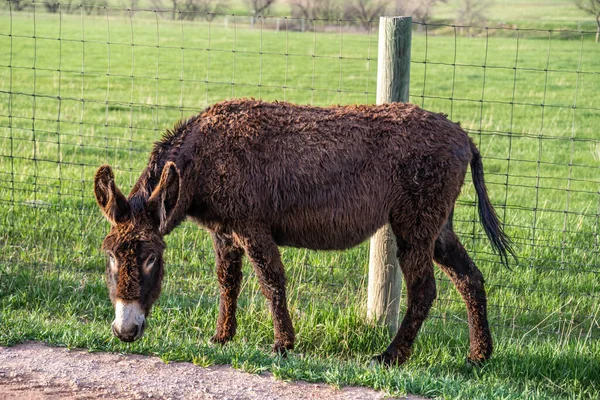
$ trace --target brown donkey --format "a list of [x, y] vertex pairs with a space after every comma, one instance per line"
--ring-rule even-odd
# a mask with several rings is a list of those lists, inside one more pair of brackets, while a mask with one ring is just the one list
[[274, 350], [283, 353], [294, 346], [295, 335], [286, 302], [286, 280], [278, 246], [289, 246], [321, 250], [346, 249], [362, 242], [389, 221], [398, 241], [397, 254], [407, 287], [408, 308], [394, 340], [377, 359], [386, 364], [401, 364], [409, 357], [413, 341], [436, 296], [432, 258], [453, 281], [467, 305], [470, 336], [470, 360], [480, 362], [492, 354], [492, 342], [486, 315], [486, 298], [483, 276], [452, 231], [452, 212], [470, 163], [478, 199], [480, 219], [490, 240], [505, 264], [512, 249], [487, 196], [480, 154], [466, 133], [443, 115], [425, 111], [414, 105], [398, 103], [375, 106], [341, 106], [324, 108], [248, 100], [234, 100], [216, 104], [177, 126], [155, 144], [147, 166], [127, 198], [116, 186], [112, 170], [105, 164], [96, 172], [94, 189], [98, 204], [112, 227], [102, 246], [108, 254], [107, 283], [117, 316], [112, 324], [114, 334], [125, 342], [141, 338], [151, 306], [159, 296], [163, 274], [164, 237], [187, 217], [209, 230], [213, 237], [220, 294], [220, 307], [214, 342], [224, 344], [235, 336], [237, 300], [242, 279], [242, 256], [248, 255], [272, 311], [275, 339]]

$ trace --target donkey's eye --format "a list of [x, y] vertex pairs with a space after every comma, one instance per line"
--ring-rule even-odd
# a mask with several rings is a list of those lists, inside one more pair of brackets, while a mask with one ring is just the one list
[[144, 269], [146, 273], [147, 273], [151, 272], [152, 269], [156, 260], [156, 256], [152, 255], [148, 257], [145, 263]]
[[112, 273], [116, 273], [117, 269], [116, 260], [113, 254], [112, 253], [108, 253], [109, 263], [110, 270]]

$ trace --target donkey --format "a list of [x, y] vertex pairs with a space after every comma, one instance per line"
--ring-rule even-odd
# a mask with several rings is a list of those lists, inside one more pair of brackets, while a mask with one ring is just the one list
[[220, 295], [219, 314], [213, 342], [225, 345], [236, 333], [236, 306], [242, 280], [242, 257], [247, 254], [272, 312], [275, 342], [272, 350], [284, 354], [294, 347], [295, 334], [286, 302], [286, 279], [278, 245], [321, 250], [346, 249], [359, 244], [388, 222], [397, 238], [397, 256], [406, 282], [408, 307], [394, 340], [376, 359], [386, 365], [401, 364], [410, 356], [412, 344], [437, 295], [432, 258], [451, 279], [467, 304], [470, 338], [469, 360], [479, 363], [492, 355], [492, 340], [487, 320], [484, 278], [452, 230], [452, 212], [470, 163], [480, 216], [485, 231], [504, 264], [508, 264], [508, 253], [515, 255], [487, 195], [480, 153], [466, 133], [443, 115], [426, 111], [414, 105], [399, 103], [371, 106], [337, 106], [325, 108], [243, 99], [220, 102], [174, 127], [153, 148], [147, 165], [127, 198], [117, 187], [110, 166], [102, 165], [93, 179], [96, 201], [112, 226], [102, 245], [108, 255], [107, 284], [116, 315], [111, 329], [118, 338], [128, 343], [142, 337], [150, 309], [159, 296], [163, 274], [164, 237], [188, 217], [207, 229], [213, 238]]

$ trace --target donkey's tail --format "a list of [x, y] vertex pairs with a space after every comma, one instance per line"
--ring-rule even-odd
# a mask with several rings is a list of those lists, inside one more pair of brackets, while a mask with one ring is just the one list
[[516, 260], [517, 258], [512, 248], [512, 244], [510, 239], [506, 234], [490, 201], [484, 179], [483, 166], [480, 153], [471, 141], [472, 158], [470, 162], [473, 182], [478, 198], [478, 208], [480, 219], [486, 234], [491, 242], [492, 246], [499, 255], [503, 264], [508, 268], [508, 253]]

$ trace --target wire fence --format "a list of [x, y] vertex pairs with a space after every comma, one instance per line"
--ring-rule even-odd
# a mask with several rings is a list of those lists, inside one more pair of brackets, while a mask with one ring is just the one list
[[[20, 12], [10, 6], [0, 14], [0, 144], [0, 275], [9, 280], [16, 269], [100, 275], [105, 261], [99, 249], [107, 228], [92, 195], [92, 178], [98, 165], [110, 163], [122, 188], [131, 187], [144, 167], [153, 142], [179, 119], [195, 114], [216, 101], [243, 96], [321, 105], [375, 102], [377, 61], [377, 20], [364, 30], [351, 20], [312, 20], [215, 14], [203, 20], [166, 19], [156, 10], [95, 6], [93, 13], [82, 7], [67, 14], [60, 3], [53, 13], [39, 5]], [[503, 268], [493, 254], [479, 225], [473, 188], [468, 182], [457, 204], [456, 232], [486, 276], [491, 322], [502, 332], [539, 333], [569, 338], [600, 336], [597, 316], [600, 296], [598, 258], [600, 127], [598, 46], [594, 42], [595, 31], [538, 30], [476, 27], [414, 23], [411, 74], [411, 101], [427, 109], [448, 114], [473, 136], [483, 155], [488, 188], [494, 204], [513, 239], [520, 259], [511, 271]], [[293, 279], [328, 286], [323, 302], [342, 287], [364, 294], [367, 257], [364, 245], [349, 257], [341, 253], [316, 253], [299, 250], [283, 252]], [[213, 269], [212, 247], [205, 233], [187, 223], [170, 235], [167, 261], [170, 269], [205, 275]], [[438, 274], [438, 299], [431, 314], [444, 323], [467, 320], [462, 301], [445, 276]], [[181, 294], [199, 289], [187, 287], [184, 276], [175, 279]], [[365, 297], [351, 304], [364, 304]]]

